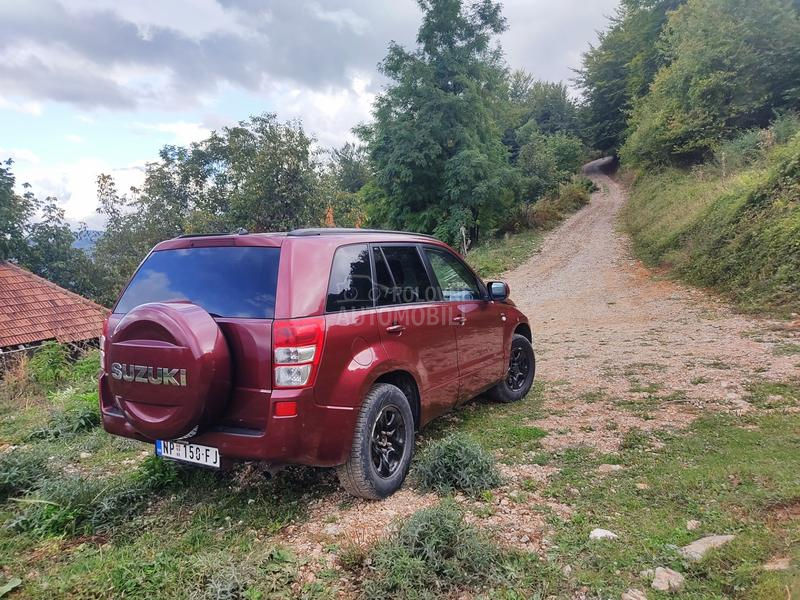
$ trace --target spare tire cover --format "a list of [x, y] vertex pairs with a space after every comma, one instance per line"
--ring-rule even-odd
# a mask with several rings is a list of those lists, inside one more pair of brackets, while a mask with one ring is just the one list
[[140, 305], [125, 315], [110, 334], [106, 360], [109, 367], [109, 380], [110, 389], [129, 424], [142, 435], [152, 439], [176, 439], [191, 434], [219, 418], [230, 394], [231, 382], [231, 360], [226, 340], [213, 318], [199, 306], [186, 302], [165, 302]]

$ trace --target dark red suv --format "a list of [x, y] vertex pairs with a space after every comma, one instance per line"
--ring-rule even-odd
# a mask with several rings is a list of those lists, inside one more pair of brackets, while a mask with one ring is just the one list
[[110, 433], [154, 443], [157, 455], [216, 468], [237, 459], [336, 467], [346, 490], [364, 498], [382, 498], [399, 488], [407, 473], [414, 448], [414, 432], [436, 416], [487, 390], [502, 402], [524, 398], [533, 383], [535, 363], [528, 320], [508, 298], [508, 286], [500, 281], [484, 284], [454, 251], [436, 239], [418, 234], [367, 230], [309, 229], [289, 233], [186, 236], [157, 244], [133, 275], [108, 319], [101, 346], [103, 370], [100, 393], [104, 428]]

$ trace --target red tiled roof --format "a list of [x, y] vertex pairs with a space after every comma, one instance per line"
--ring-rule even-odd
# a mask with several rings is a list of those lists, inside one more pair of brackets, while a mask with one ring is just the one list
[[0, 261], [0, 348], [52, 339], [62, 342], [72, 342], [96, 338], [101, 335], [103, 321], [108, 311], [99, 305], [81, 296], [66, 290], [47, 280], [11, 263]]

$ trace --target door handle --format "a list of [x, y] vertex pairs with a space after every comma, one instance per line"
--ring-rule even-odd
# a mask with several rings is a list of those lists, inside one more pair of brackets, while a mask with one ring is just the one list
[[386, 326], [386, 331], [391, 334], [400, 334], [406, 330], [406, 326], [398, 324], [394, 324], [387, 327]]
[[455, 316], [454, 318], [453, 316], [453, 321], [460, 324], [460, 325], [464, 325], [466, 322], [466, 317], [462, 316]]

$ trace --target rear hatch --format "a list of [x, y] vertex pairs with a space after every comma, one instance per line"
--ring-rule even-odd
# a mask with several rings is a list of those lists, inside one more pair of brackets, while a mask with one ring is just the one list
[[[199, 238], [165, 243], [152, 252], [141, 265], [122, 294], [109, 320], [108, 331], [113, 332], [123, 316], [141, 304], [156, 302], [188, 302], [200, 307], [210, 314], [227, 340], [231, 362], [231, 394], [217, 426], [224, 429], [261, 430], [266, 428], [272, 384], [272, 329], [275, 307], [280, 249], [277, 245], [234, 245], [239, 241], [234, 238]], [[146, 364], [147, 356], [142, 356], [142, 364]], [[107, 374], [110, 365], [104, 365]]]

